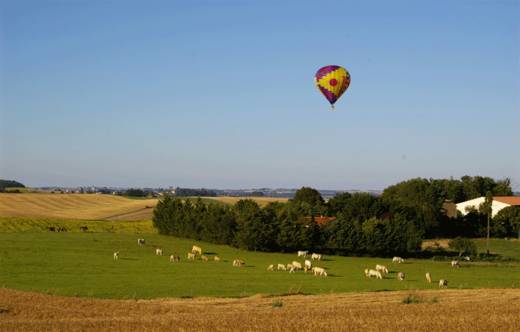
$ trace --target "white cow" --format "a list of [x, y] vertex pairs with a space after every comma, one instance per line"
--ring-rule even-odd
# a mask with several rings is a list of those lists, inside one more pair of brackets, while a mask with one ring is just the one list
[[314, 253], [311, 255], [311, 259], [313, 260], [317, 260], [320, 261], [322, 257], [322, 255], [320, 254]]
[[274, 271], [274, 264], [272, 264], [267, 267], [267, 271]]
[[457, 260], [452, 260], [451, 262], [451, 266], [457, 268], [461, 267], [460, 266], [459, 261]]
[[297, 253], [298, 257], [306, 257], [308, 253], [308, 251], [298, 251]]
[[218, 256], [214, 256], [214, 261], [219, 262], [220, 261], [220, 257]]
[[394, 256], [392, 260], [393, 263], [399, 263], [397, 264], [404, 263], [404, 259], [400, 257], [396, 256]]
[[387, 270], [386, 266], [377, 264], [376, 266], [376, 270], [382, 273], [387, 274], [389, 273], [388, 268]]
[[202, 255], [202, 251], [201, 247], [194, 245], [193, 245], [192, 249], [192, 253]]
[[312, 269], [312, 264], [311, 260], [305, 260], [304, 264], [305, 268], [309, 270]]
[[302, 264], [296, 261], [294, 261], [291, 263], [293, 267], [295, 270], [299, 270], [302, 269]]
[[233, 262], [233, 266], [237, 267], [241, 267], [242, 266], [246, 264], [241, 260], [239, 259], [235, 259]]
[[365, 269], [365, 274], [366, 274], [368, 278], [375, 277], [378, 279], [383, 279], [381, 272], [373, 269], [369, 269], [368, 272]]
[[162, 249], [158, 248], [157, 248], [155, 252], [157, 254], [155, 255], [162, 256], [163, 254], [163, 253]]
[[190, 260], [195, 260], [195, 254], [193, 253], [187, 253], [187, 259]]
[[317, 275], [323, 276], [327, 276], [327, 273], [325, 269], [320, 267], [313, 267], [312, 270], [314, 274], [314, 276], [319, 276]]
[[175, 262], [175, 256], [174, 255], [170, 255], [170, 259], [169, 257], [170, 261], [171, 262]]
[[425, 275], [425, 277], [428, 283], [432, 283], [432, 280], [431, 275], [428, 271]]
[[286, 271], [286, 266], [283, 264], [278, 264], [277, 266], [277, 270], [281, 270]]
[[398, 272], [398, 280], [403, 281], [405, 279], [405, 275], [404, 272]]
[[119, 258], [119, 252], [117, 251], [113, 253], [113, 258], [114, 260], [118, 260]]
[[145, 240], [141, 238], [137, 239], [137, 241], [138, 245], [143, 246], [145, 244]]
[[180, 261], [180, 257], [176, 255], [170, 255], [170, 262], [178, 262]]
[[439, 282], [439, 288], [447, 288], [448, 286], [448, 280], [444, 279], [440, 279]]

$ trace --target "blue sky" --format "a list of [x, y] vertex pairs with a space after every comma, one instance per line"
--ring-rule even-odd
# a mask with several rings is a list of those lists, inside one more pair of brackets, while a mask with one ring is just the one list
[[[172, 186], [235, 188], [256, 187], [296, 187], [307, 185], [323, 189], [380, 189], [409, 177], [459, 177], [466, 174], [511, 178], [516, 189], [520, 189], [520, 1], [335, 1], [10, 1], [0, 0], [0, 177], [18, 180], [33, 186], [51, 185]], [[350, 71], [353, 83], [332, 112], [314, 86], [313, 75], [320, 66], [338, 63]]]

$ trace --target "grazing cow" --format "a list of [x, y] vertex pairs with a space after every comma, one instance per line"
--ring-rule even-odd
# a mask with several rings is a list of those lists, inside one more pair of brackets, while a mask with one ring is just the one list
[[220, 257], [218, 256], [214, 256], [214, 261], [219, 262], [220, 261]]
[[452, 260], [451, 262], [451, 266], [455, 268], [459, 268], [460, 266], [459, 261], [457, 260]]
[[322, 257], [322, 255], [320, 254], [314, 253], [311, 255], [311, 259], [313, 260], [317, 260], [320, 261]]
[[377, 264], [376, 266], [376, 270], [382, 273], [387, 274], [389, 273], [388, 268], [387, 270], [386, 266]]
[[137, 242], [139, 246], [143, 246], [145, 244], [145, 240], [141, 238], [137, 239]]
[[312, 270], [314, 274], [314, 276], [319, 276], [317, 275], [323, 276], [327, 276], [327, 273], [324, 268], [320, 267], [313, 267]]
[[210, 259], [205, 255], [201, 255], [201, 259], [206, 262]]
[[187, 253], [187, 259], [190, 260], [195, 260], [195, 254], [193, 253]]
[[404, 272], [398, 272], [398, 280], [403, 281], [405, 279], [405, 275]]
[[432, 283], [432, 280], [431, 275], [428, 271], [425, 275], [425, 277], [428, 283]]
[[439, 288], [447, 288], [448, 286], [448, 280], [444, 279], [440, 279], [439, 282]]
[[302, 264], [296, 261], [293, 261], [292, 264], [293, 268], [296, 270], [302, 269]]
[[294, 270], [294, 269], [293, 265], [289, 263], [289, 264], [286, 265], [286, 270]]
[[277, 270], [281, 270], [286, 271], [286, 266], [283, 264], [278, 264], [277, 266]]
[[88, 231], [88, 227], [86, 226], [81, 226], [80, 229], [82, 232], [87, 232]]
[[170, 258], [170, 262], [178, 262], [180, 261], [180, 257], [176, 255], [171, 255]]
[[163, 253], [162, 249], [158, 248], [157, 248], [155, 252], [157, 254], [155, 255], [162, 256], [163, 254]]
[[238, 267], [244, 266], [245, 265], [244, 261], [243, 261], [239, 259], [235, 259], [233, 262], [233, 266]]
[[383, 279], [381, 272], [376, 270], [370, 269], [369, 268], [368, 272], [365, 272], [367, 276], [367, 277], [371, 278], [372, 277], [376, 277], [378, 279]]
[[267, 267], [267, 271], [274, 271], [274, 264], [272, 264]]
[[397, 264], [404, 263], [404, 259], [400, 257], [396, 256], [394, 256], [392, 260], [393, 263], [399, 263]]
[[119, 258], [119, 252], [117, 251], [113, 253], [113, 258], [114, 260], [118, 260]]
[[298, 251], [297, 253], [298, 257], [306, 257], [308, 253], [308, 251]]
[[200, 255], [202, 255], [202, 251], [201, 247], [194, 245], [193, 245], [192, 249], [192, 253]]
[[307, 270], [313, 269], [312, 268], [312, 264], [311, 260], [305, 260], [304, 265]]

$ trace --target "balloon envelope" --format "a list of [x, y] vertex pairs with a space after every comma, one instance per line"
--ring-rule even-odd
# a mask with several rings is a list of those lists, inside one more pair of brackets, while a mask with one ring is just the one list
[[334, 65], [331, 65], [322, 67], [318, 70], [315, 76], [315, 82], [318, 88], [332, 106], [336, 102], [347, 89], [350, 83], [350, 75], [348, 71], [344, 68], [340, 66]]

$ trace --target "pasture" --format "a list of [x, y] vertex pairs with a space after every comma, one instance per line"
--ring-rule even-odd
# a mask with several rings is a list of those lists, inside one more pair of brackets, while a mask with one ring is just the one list
[[[294, 260], [303, 261], [292, 254], [251, 252], [243, 251], [227, 246], [214, 245], [195, 241], [151, 234], [142, 235], [123, 233], [90, 233], [17, 232], [13, 233], [0, 233], [0, 280], [3, 287], [61, 295], [120, 299], [178, 297], [240, 297], [258, 294], [280, 295], [293, 294], [325, 294], [345, 292], [432, 289], [438, 290], [436, 282], [441, 278], [449, 280], [449, 288], [520, 288], [520, 262], [504, 263], [462, 262], [460, 269], [451, 268], [448, 261], [441, 261], [409, 259], [403, 264], [392, 264], [389, 258], [327, 257], [316, 265], [327, 268], [330, 277], [315, 277], [310, 273], [299, 272], [292, 274], [281, 271], [266, 271], [267, 265], [281, 263], [287, 264]], [[199, 244], [210, 257], [216, 254], [222, 258], [221, 262], [186, 261], [186, 254], [193, 244]], [[391, 272], [382, 280], [367, 279], [362, 271], [368, 267], [372, 268], [377, 264], [385, 264]], [[245, 260], [246, 266], [241, 268], [231, 267], [234, 258]], [[181, 256], [181, 263], [170, 263], [168, 258], [171, 253], [176, 253]], [[425, 283], [424, 272], [431, 272], [434, 284]], [[406, 280], [401, 282], [396, 279], [397, 270], [406, 273]], [[146, 245], [142, 247], [137, 245], [137, 237], [146, 238]], [[519, 251], [519, 241], [509, 241], [508, 245]], [[156, 247], [162, 248], [165, 255], [161, 257], [154, 254]], [[120, 251], [120, 259], [114, 262], [112, 255], [114, 251]]]

